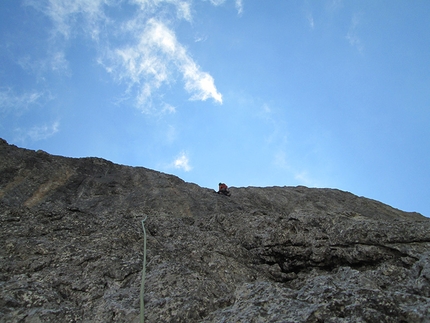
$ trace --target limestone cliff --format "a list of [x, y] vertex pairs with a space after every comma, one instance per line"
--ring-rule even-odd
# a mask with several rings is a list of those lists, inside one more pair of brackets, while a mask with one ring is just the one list
[[177, 177], [144, 168], [118, 165], [99, 158], [67, 158], [19, 148], [0, 141], [0, 322], [139, 322], [139, 296], [143, 255], [143, 233], [141, 221], [146, 215], [147, 245], [147, 262], [145, 292], [145, 322], [430, 322], [430, 220], [417, 213], [406, 213], [379, 202], [337, 190], [300, 187], [231, 188], [232, 197], [220, 196], [215, 191], [185, 182]]

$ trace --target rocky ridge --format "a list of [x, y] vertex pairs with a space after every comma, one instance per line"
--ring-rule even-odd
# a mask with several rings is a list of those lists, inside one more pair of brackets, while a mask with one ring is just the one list
[[185, 182], [179, 178], [144, 168], [118, 165], [99, 158], [67, 158], [19, 148], [0, 141], [0, 322], [139, 322], [139, 299], [143, 254], [143, 238], [142, 221], [146, 216], [147, 254], [145, 293], [145, 322], [430, 322], [430, 220], [417, 213], [403, 212], [379, 202], [338, 190], [300, 187], [231, 188], [232, 197], [218, 195], [215, 191]]

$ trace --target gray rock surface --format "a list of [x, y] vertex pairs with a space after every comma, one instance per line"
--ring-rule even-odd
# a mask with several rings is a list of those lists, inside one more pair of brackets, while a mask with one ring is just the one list
[[118, 165], [99, 158], [67, 158], [19, 148], [0, 140], [0, 302], [0, 322], [139, 322], [139, 301], [143, 254], [143, 233], [141, 220], [147, 215], [147, 259], [145, 293], [145, 322], [424, 322], [430, 322], [430, 220], [417, 213], [406, 213], [376, 201], [337, 190], [300, 187], [231, 188], [232, 196], [227, 197], [172, 176], [144, 168]]

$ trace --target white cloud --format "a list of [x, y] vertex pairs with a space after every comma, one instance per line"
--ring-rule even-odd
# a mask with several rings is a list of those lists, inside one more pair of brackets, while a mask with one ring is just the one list
[[216, 6], [223, 4], [225, 1], [226, 0], [210, 0], [211, 3]]
[[163, 7], [163, 4], [173, 4], [176, 8], [176, 14], [179, 19], [184, 19], [188, 21], [192, 21], [191, 6], [192, 0], [131, 0], [129, 1], [136, 4], [140, 6], [141, 11], [147, 14], [154, 14], [159, 8]]
[[207, 36], [205, 35], [196, 35], [194, 36], [194, 40], [197, 44], [197, 42], [205, 41], [207, 40]]
[[173, 166], [178, 169], [181, 169], [187, 172], [191, 170], [192, 168], [189, 163], [189, 159], [185, 152], [182, 152], [175, 160], [173, 163]]
[[236, 0], [235, 2], [236, 8], [238, 12], [239, 16], [240, 15], [243, 13], [243, 1], [241, 0]]
[[352, 32], [348, 32], [346, 38], [351, 46], [356, 47], [361, 53], [363, 49], [363, 47], [362, 43], [360, 39], [357, 35]]
[[183, 73], [184, 78], [186, 83], [184, 88], [189, 92], [194, 93], [190, 100], [200, 100], [204, 101], [210, 98], [214, 99], [218, 103], [222, 104], [222, 96], [217, 90], [215, 86], [213, 77], [207, 73], [200, 71], [198, 66], [187, 56], [184, 56], [182, 61], [179, 67]]
[[162, 111], [161, 111], [164, 115], [164, 113], [168, 114], [172, 114], [176, 113], [176, 108], [173, 106], [169, 104], [165, 103], [163, 106]]
[[53, 135], [59, 131], [59, 125], [60, 125], [58, 121], [55, 122], [49, 125], [35, 126], [31, 128], [28, 132], [28, 136], [34, 141], [42, 140], [52, 136]]
[[[29, 109], [33, 108], [35, 106], [41, 107], [48, 101], [53, 99], [50, 93], [38, 91], [31, 91], [20, 94], [15, 93], [11, 88], [0, 88], [0, 113], [8, 114], [9, 113], [13, 113], [19, 116], [25, 113]], [[16, 137], [17, 135], [16, 141], [24, 142], [28, 138], [34, 141], [45, 139], [53, 135], [59, 131], [59, 122], [57, 121], [49, 125], [35, 126], [29, 129], [23, 129], [19, 128], [15, 129]]]
[[65, 52], [67, 47], [64, 41], [69, 41], [80, 34], [90, 37], [93, 41], [98, 42], [103, 29], [109, 23], [109, 18], [105, 16], [104, 10], [104, 6], [115, 2], [111, 0], [23, 0], [25, 6], [31, 7], [41, 12], [51, 20], [53, 25], [45, 47], [47, 52], [43, 58], [37, 58], [29, 56], [19, 57], [18, 64], [23, 68], [35, 72], [39, 76], [48, 71], [52, 71], [70, 76], [72, 73]]
[[182, 1], [177, 4], [177, 14], [178, 18], [182, 18], [188, 21], [191, 21], [192, 19], [191, 10], [191, 6], [189, 2], [186, 2]]
[[310, 12], [307, 16], [307, 19], [311, 29], [314, 29], [315, 24], [314, 21], [313, 16]]
[[4, 88], [0, 90], [0, 112], [7, 113], [12, 111], [16, 113], [21, 113], [32, 105], [38, 104], [37, 105], [41, 104], [42, 99], [46, 99], [47, 95], [43, 92], [37, 91], [31, 91], [21, 94], [17, 94], [10, 88]]
[[100, 32], [100, 22], [101, 20], [105, 21], [107, 19], [104, 14], [103, 5], [115, 4], [115, 1], [103, 0], [48, 0], [44, 1], [36, 0], [26, 0], [24, 4], [35, 8], [47, 15], [53, 22], [55, 26], [53, 30], [54, 36], [62, 35], [66, 40], [71, 37], [75, 28], [79, 27], [81, 28], [94, 39], [97, 39]]
[[352, 18], [349, 30], [346, 36], [346, 38], [351, 46], [356, 47], [359, 52], [363, 52], [364, 48], [364, 46], [361, 40], [358, 36], [358, 32], [357, 31], [360, 21], [359, 16], [355, 14]]
[[33, 126], [32, 128], [28, 129], [17, 128], [15, 131], [17, 133], [17, 137], [19, 137], [15, 139], [18, 141], [24, 142], [28, 138], [33, 141], [37, 141], [46, 139], [52, 136], [58, 132], [59, 130], [60, 125], [58, 121], [56, 121], [51, 124], [47, 124], [40, 126]]
[[35, 58], [28, 55], [16, 58], [16, 62], [21, 68], [34, 74], [38, 76], [40, 80], [44, 80], [43, 76], [45, 72], [50, 71], [67, 76], [71, 76], [71, 71], [69, 66], [69, 62], [66, 60], [64, 51], [57, 50], [53, 52], [48, 52], [44, 57], [40, 58]]
[[155, 19], [151, 18], [146, 24], [145, 28], [139, 36], [139, 41], [133, 46], [115, 50], [116, 58], [120, 65], [119, 72], [120, 78], [128, 82], [131, 87], [139, 87], [137, 105], [145, 112], [149, 111], [146, 106], [150, 104], [150, 100], [154, 92], [160, 88], [163, 84], [167, 84], [175, 79], [173, 74], [175, 70], [182, 74], [185, 84], [185, 89], [192, 94], [191, 100], [204, 100], [211, 98], [217, 102], [222, 104], [222, 95], [217, 91], [212, 76], [205, 72], [201, 71], [198, 65], [192, 60], [184, 46], [179, 43], [173, 31], [168, 28], [164, 23]]
[[69, 64], [65, 57], [65, 53], [61, 51], [58, 51], [52, 54], [52, 58], [50, 61], [51, 70], [59, 72], [64, 71], [65, 71], [68, 75], [70, 70], [69, 68]]
[[[156, 109], [153, 100], [162, 98], [162, 87], [175, 82], [181, 76], [184, 83], [184, 88], [190, 95], [190, 100], [203, 100], [212, 99], [216, 102], [222, 104], [222, 95], [216, 88], [214, 78], [207, 72], [203, 71], [197, 63], [192, 58], [185, 46], [178, 41], [174, 30], [167, 26], [175, 21], [170, 13], [174, 11], [177, 20], [192, 21], [192, 0], [25, 0], [26, 5], [35, 8], [50, 18], [54, 25], [51, 40], [58, 43], [51, 47], [56, 48], [50, 56], [50, 69], [56, 71], [71, 72], [65, 54], [61, 48], [65, 48], [63, 40], [72, 41], [80, 34], [92, 39], [95, 43], [99, 52], [98, 62], [117, 80], [125, 82], [128, 86], [127, 93], [129, 97], [133, 96], [138, 107], [145, 113], [151, 113]], [[121, 21], [115, 20], [106, 9], [123, 10], [127, 6], [135, 6], [136, 9], [123, 16]], [[243, 0], [234, 0], [239, 14], [243, 9]], [[226, 0], [209, 0], [212, 5], [221, 5]]]
[[326, 7], [329, 12], [333, 12], [337, 11], [343, 7], [343, 0], [328, 0], [326, 3]]
[[185, 89], [192, 94], [191, 100], [207, 100], [208, 98], [212, 98], [217, 102], [222, 104], [222, 96], [217, 90], [215, 86], [213, 77], [206, 72], [201, 71], [199, 66], [194, 62], [185, 49], [177, 40], [173, 31], [171, 30], [163, 23], [154, 19], [150, 19], [148, 22], [148, 28], [144, 36], [144, 40], [140, 47], [145, 46], [151, 48], [154, 54], [160, 49], [166, 56], [166, 60], [163, 65], [167, 65], [171, 62], [175, 65], [182, 74], [185, 84]]
[[[235, 6], [237, 10], [239, 15], [241, 15], [243, 12], [243, 0], [235, 0]], [[225, 0], [210, 0], [210, 1], [213, 5], [218, 6], [223, 4], [227, 1]]]

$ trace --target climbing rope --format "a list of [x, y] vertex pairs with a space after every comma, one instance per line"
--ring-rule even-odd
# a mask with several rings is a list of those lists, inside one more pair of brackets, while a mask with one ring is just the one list
[[142, 225], [144, 236], [144, 256], [143, 263], [142, 276], [140, 294], [140, 323], [144, 323], [144, 289], [146, 270], [146, 233], [144, 224], [148, 216], [144, 216], [146, 217], [142, 220]]

